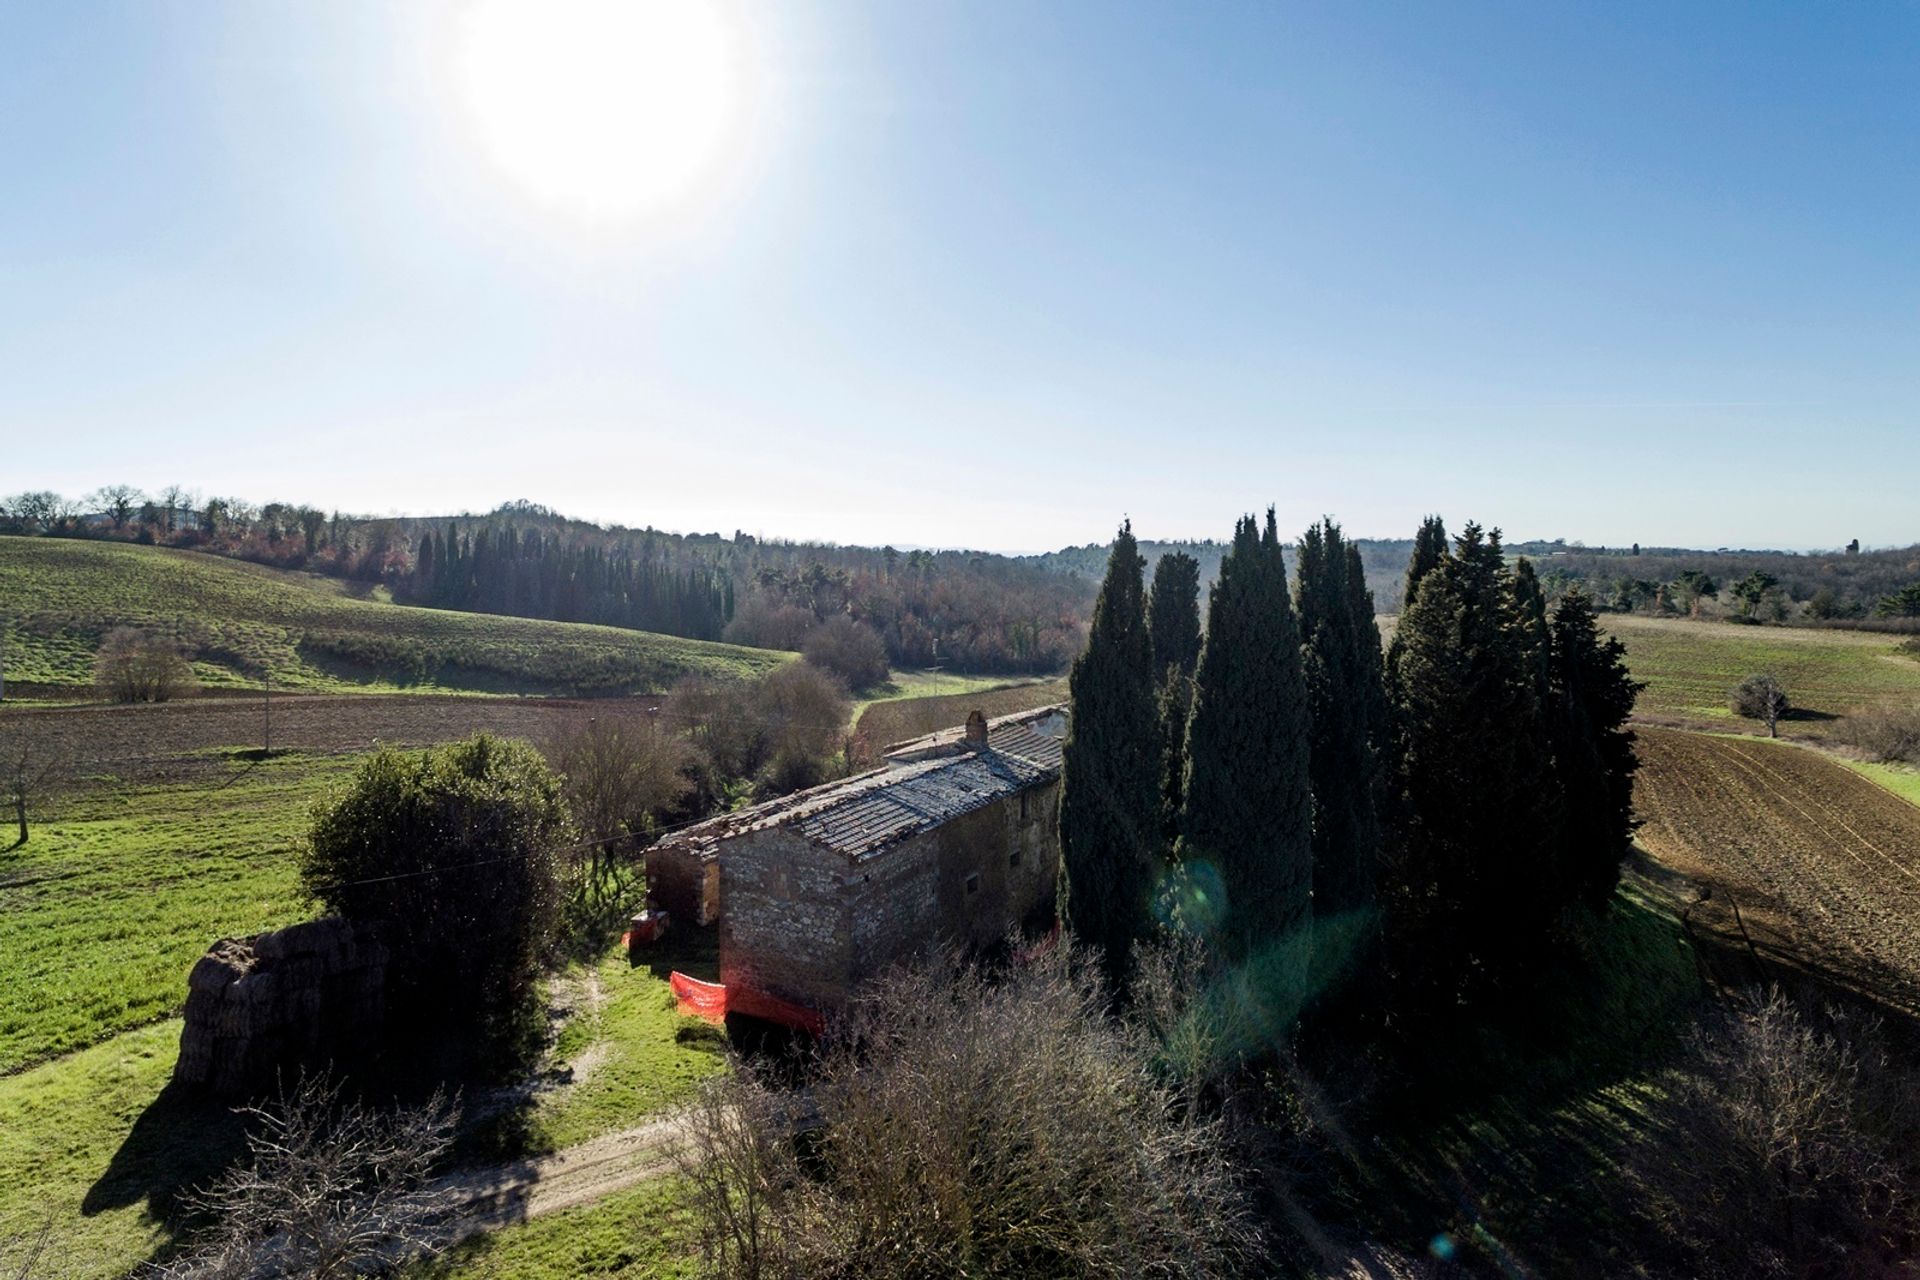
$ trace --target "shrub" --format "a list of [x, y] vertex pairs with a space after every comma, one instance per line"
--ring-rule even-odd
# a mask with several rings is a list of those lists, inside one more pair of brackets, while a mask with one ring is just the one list
[[723, 630], [722, 638], [730, 643], [777, 650], [798, 650], [817, 623], [816, 615], [806, 607], [778, 602], [753, 594], [747, 598]]
[[1920, 707], [1888, 703], [1850, 713], [1837, 728], [1835, 735], [1839, 740], [1860, 750], [1870, 759], [1885, 762], [1920, 763]]
[[103, 697], [120, 703], [165, 702], [196, 687], [189, 664], [171, 641], [127, 627], [117, 627], [105, 635], [95, 660], [95, 682]]
[[1915, 1121], [1911, 1087], [1877, 1043], [1875, 1030], [1832, 1012], [1816, 1023], [1776, 989], [1746, 993], [1696, 1031], [1688, 1060], [1663, 1081], [1627, 1170], [1633, 1211], [1646, 1218], [1674, 1258], [1658, 1271], [1692, 1277], [1896, 1275], [1902, 1241], [1920, 1222], [1912, 1192]]
[[747, 1073], [709, 1087], [689, 1117], [688, 1173], [704, 1257], [717, 1274], [733, 1276], [1207, 1276], [1232, 1274], [1255, 1255], [1259, 1238], [1219, 1124], [1183, 1103], [1158, 1072], [1153, 1037], [1107, 1016], [1108, 997], [1093, 966], [1065, 945], [998, 982], [979, 969], [938, 963], [890, 975], [859, 1000], [819, 1058], [812, 1098], [820, 1121], [803, 1164], [789, 1139], [794, 1107]]
[[790, 663], [763, 677], [750, 690], [749, 712], [763, 737], [765, 767], [762, 774], [767, 790], [778, 793], [821, 782], [833, 774], [847, 742], [852, 706], [846, 690], [836, 677], [805, 662]]
[[539, 1043], [537, 975], [552, 938], [559, 900], [558, 849], [569, 830], [558, 779], [530, 746], [482, 735], [458, 744], [417, 753], [383, 750], [362, 764], [347, 791], [319, 806], [300, 868], [303, 886], [329, 909], [352, 921], [373, 923], [392, 943], [388, 988], [388, 1015], [409, 1039], [446, 1048], [448, 1057], [486, 1068], [518, 1065]]
[[806, 661], [837, 676], [853, 689], [869, 688], [884, 683], [889, 677], [888, 657], [884, 643], [872, 629], [845, 615], [838, 615], [815, 628], [807, 635], [802, 651]]

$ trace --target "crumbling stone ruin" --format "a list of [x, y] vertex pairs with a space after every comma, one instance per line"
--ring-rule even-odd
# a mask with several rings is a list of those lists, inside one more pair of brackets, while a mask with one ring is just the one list
[[368, 930], [331, 916], [245, 939], [223, 939], [197, 962], [189, 977], [184, 1030], [173, 1080], [226, 1097], [250, 1097], [275, 1091], [283, 1075], [289, 1083], [302, 1068], [354, 1065], [376, 1051], [383, 1038], [388, 947]]

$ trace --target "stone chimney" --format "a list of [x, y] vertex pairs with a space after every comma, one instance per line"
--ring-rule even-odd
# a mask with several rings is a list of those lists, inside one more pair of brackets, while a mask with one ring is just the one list
[[988, 744], [988, 730], [986, 718], [981, 710], [973, 709], [966, 720], [964, 741], [967, 748], [971, 750], [984, 750]]

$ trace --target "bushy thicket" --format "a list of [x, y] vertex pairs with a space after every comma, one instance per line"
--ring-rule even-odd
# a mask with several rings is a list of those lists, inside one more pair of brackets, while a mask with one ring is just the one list
[[1868, 759], [1881, 762], [1901, 762], [1920, 765], [1920, 706], [1896, 703], [1889, 703], [1850, 712], [1834, 730], [1834, 738], [1861, 751]]
[[331, 912], [377, 929], [392, 951], [387, 977], [388, 1018], [399, 1039], [439, 1060], [472, 1054], [474, 1067], [506, 1069], [524, 1062], [540, 1041], [538, 978], [554, 937], [561, 900], [560, 850], [571, 834], [559, 779], [529, 744], [482, 735], [458, 744], [417, 752], [382, 750], [361, 764], [348, 787], [319, 806], [300, 863], [301, 886]]
[[1920, 1117], [1913, 1073], [1894, 1064], [1872, 1024], [1834, 1010], [1810, 1014], [1775, 988], [1741, 993], [1697, 1028], [1684, 1061], [1661, 1080], [1628, 1161], [1628, 1210], [1652, 1229], [1647, 1270], [1664, 1277], [1797, 1278], [1911, 1275], [1920, 1213]]
[[804, 1114], [793, 1099], [744, 1072], [710, 1086], [689, 1115], [688, 1179], [704, 1258], [712, 1275], [734, 1278], [839, 1277], [880, 1280], [933, 1276], [1211, 1277], [1240, 1274], [1260, 1256], [1249, 1200], [1221, 1122], [1189, 1104], [1164, 1073], [1159, 1039], [1138, 1023], [1114, 1019], [1095, 959], [1062, 947], [1005, 976], [947, 962], [894, 972], [870, 987], [811, 1065], [811, 1131], [795, 1141]]
[[104, 636], [97, 653], [94, 670], [96, 686], [101, 696], [119, 703], [164, 702], [192, 691], [198, 686], [188, 662], [173, 641], [129, 627], [115, 627]]
[[673, 688], [665, 715], [687, 735], [702, 754], [699, 781], [702, 806], [717, 804], [722, 791], [735, 781], [746, 781], [764, 797], [823, 782], [845, 768], [851, 700], [842, 681], [805, 661], [787, 664], [752, 682], [687, 679]]

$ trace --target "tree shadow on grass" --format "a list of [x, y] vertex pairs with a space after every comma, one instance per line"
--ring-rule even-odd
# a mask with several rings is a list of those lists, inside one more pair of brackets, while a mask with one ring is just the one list
[[88, 1216], [146, 1201], [146, 1215], [177, 1233], [181, 1223], [186, 1195], [208, 1184], [246, 1151], [243, 1120], [231, 1108], [186, 1087], [170, 1082], [140, 1115], [105, 1169], [82, 1200], [82, 1214]]

